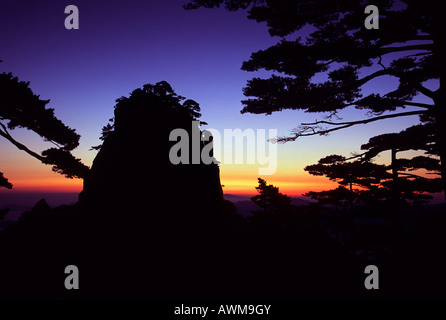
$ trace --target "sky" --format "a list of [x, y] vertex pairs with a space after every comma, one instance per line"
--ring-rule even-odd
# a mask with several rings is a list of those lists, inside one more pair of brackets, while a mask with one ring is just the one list
[[[203, 9], [187, 11], [181, 7], [188, 0], [137, 1], [133, 0], [121, 1], [60, 1], [8, 1], [0, 2], [0, 68], [0, 72], [11, 72], [22, 81], [30, 81], [30, 88], [43, 99], [50, 99], [48, 106], [55, 109], [55, 116], [81, 135], [80, 146], [72, 153], [90, 167], [97, 152], [88, 149], [100, 143], [101, 129], [113, 115], [115, 100], [146, 84], [166, 80], [178, 94], [196, 101], [201, 105], [202, 120], [207, 122], [209, 127], [222, 132], [226, 129], [276, 130], [279, 136], [288, 135], [291, 129], [302, 123], [324, 118], [323, 114], [309, 114], [302, 111], [284, 111], [270, 115], [241, 114], [243, 96], [242, 89], [251, 77], [268, 77], [270, 73], [262, 71], [252, 73], [241, 70], [242, 62], [248, 60], [252, 52], [267, 48], [281, 39], [269, 36], [266, 25], [247, 19], [246, 11], [228, 12], [223, 9]], [[310, 176], [303, 168], [330, 154], [348, 155], [356, 151], [373, 136], [383, 133], [398, 132], [418, 122], [417, 116], [380, 121], [335, 132], [328, 136], [313, 136], [277, 146], [277, 171], [273, 174], [262, 177], [288, 195], [297, 196], [305, 192], [325, 190], [337, 186], [325, 178]], [[82, 180], [65, 178], [1, 138], [0, 143], [0, 169], [14, 186], [13, 190], [4, 189], [0, 192], [79, 192], [82, 188]], [[259, 164], [223, 164], [219, 165], [224, 192], [234, 194], [254, 194], [259, 174]], [[17, 129], [11, 132], [14, 138], [34, 150], [40, 152], [52, 146], [34, 133], [23, 129]], [[67, 30], [64, 26], [66, 5], [75, 4], [79, 10], [79, 30]], [[386, 90], [397, 85], [391, 77], [369, 82], [363, 92]], [[346, 121], [364, 118], [364, 112], [350, 109], [339, 114]], [[383, 153], [377, 162], [387, 163], [390, 159], [390, 155]]]

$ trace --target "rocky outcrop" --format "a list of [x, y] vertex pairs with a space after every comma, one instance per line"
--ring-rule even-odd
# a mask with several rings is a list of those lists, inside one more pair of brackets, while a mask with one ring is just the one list
[[[183, 129], [190, 138], [200, 129], [195, 121], [199, 116], [197, 103], [177, 96], [166, 82], [162, 82], [134, 90], [129, 97], [118, 99], [115, 112], [114, 130], [107, 135], [94, 161], [77, 204], [50, 209], [44, 201], [40, 201], [18, 224], [0, 233], [3, 259], [0, 269], [0, 274], [5, 275], [0, 285], [0, 297], [62, 298], [250, 298], [341, 297], [357, 297], [363, 290], [363, 266], [325, 235], [311, 229], [288, 227], [279, 229], [266, 223], [265, 228], [257, 228], [237, 215], [235, 206], [223, 200], [218, 165], [201, 162], [194, 164], [192, 151], [187, 156], [189, 164], [172, 164], [168, 151], [178, 142], [168, 140], [173, 129]], [[68, 290], [64, 287], [65, 269], [70, 264], [79, 268], [80, 290]], [[189, 150], [194, 149], [194, 141], [189, 139]], [[206, 146], [199, 142], [199, 152]]]
[[[79, 200], [92, 218], [97, 217], [102, 220], [114, 220], [127, 221], [132, 224], [137, 223], [156, 225], [158, 229], [161, 224], [168, 224], [170, 228], [176, 225], [184, 227], [185, 224], [208, 223], [217, 217], [222, 197], [222, 190], [220, 182], [218, 164], [192, 164], [192, 152], [189, 152], [189, 164], [172, 164], [169, 158], [169, 151], [177, 142], [168, 140], [172, 130], [180, 128], [188, 131], [190, 148], [192, 150], [192, 131], [199, 130], [196, 119], [199, 109], [196, 103], [176, 95], [167, 83], [161, 82], [154, 85], [146, 85], [141, 89], [134, 90], [128, 98], [120, 98], [115, 108], [114, 131], [107, 135], [102, 146], [93, 163], [90, 174], [84, 181], [84, 187]], [[205, 146], [199, 141], [200, 149]]]

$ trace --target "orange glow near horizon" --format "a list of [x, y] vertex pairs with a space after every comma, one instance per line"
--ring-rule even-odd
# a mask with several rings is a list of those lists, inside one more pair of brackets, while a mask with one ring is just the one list
[[[223, 187], [224, 194], [228, 194], [250, 196], [257, 194], [258, 178], [260, 177], [267, 181], [267, 183], [278, 187], [280, 192], [289, 196], [300, 196], [305, 193], [311, 191], [320, 191], [333, 189], [337, 187], [337, 183], [331, 181], [325, 177], [317, 176], [313, 176], [304, 171], [305, 163], [314, 163], [318, 160], [308, 159], [299, 159], [299, 161], [294, 161], [292, 156], [278, 158], [277, 171], [272, 175], [258, 175], [258, 165], [230, 165], [220, 164], [220, 180]], [[50, 166], [44, 166], [40, 162], [28, 157], [17, 157], [15, 160], [12, 156], [22, 154], [17, 153], [6, 153], [10, 158], [2, 164], [2, 169], [5, 175], [13, 185], [13, 190], [8, 190], [1, 187], [0, 192], [28, 192], [51, 193], [78, 193], [82, 191], [83, 185], [83, 179], [68, 179], [61, 175], [52, 171]], [[387, 156], [383, 155], [380, 160], [384, 163]]]
[[[82, 191], [83, 185], [83, 180], [79, 179], [68, 179], [61, 176], [62, 179], [55, 178], [51, 177], [43, 179], [38, 179], [30, 178], [25, 180], [17, 179], [9, 179], [13, 184], [13, 189], [6, 191], [27, 192], [57, 193], [77, 193]], [[7, 189], [3, 189], [2, 191]]]
[[[305, 193], [309, 191], [319, 191], [331, 189], [336, 188], [337, 184], [333, 182], [327, 180], [323, 183], [320, 183], [319, 179], [315, 179], [312, 181], [298, 181], [292, 182], [274, 179], [268, 179], [268, 177], [262, 177], [266, 180], [267, 184], [271, 184], [279, 188], [279, 192], [280, 192], [289, 196], [300, 196]], [[254, 188], [258, 186], [257, 178], [253, 180], [228, 180], [222, 179], [223, 190], [224, 194], [245, 195], [253, 195], [257, 194], [257, 190]]]
[[13, 189], [9, 190], [4, 188], [0, 188], [0, 192], [31, 192], [54, 193], [58, 192], [63, 193], [77, 193], [81, 191], [83, 187], [83, 179], [69, 179], [48, 169], [50, 167], [43, 166], [33, 171], [29, 167], [23, 170], [16, 172], [6, 171], [8, 172], [4, 174], [13, 185]]
[[2, 152], [1, 165], [0, 170], [13, 186], [11, 190], [0, 188], [0, 192], [16, 192], [63, 193], [77, 193], [81, 191], [83, 186], [83, 179], [69, 179], [62, 175], [52, 171], [51, 166], [42, 164], [41, 162], [19, 150], [10, 144], [1, 141], [0, 146]]
[[[1, 187], [0, 192], [5, 193], [11, 192], [42, 193], [78, 193], [82, 191], [83, 187], [83, 179], [68, 179], [61, 175], [50, 171], [51, 172], [40, 172], [31, 176], [21, 175], [23, 174], [7, 176], [13, 185], [12, 191]], [[301, 174], [297, 173], [293, 175], [281, 175], [277, 174], [269, 176], [260, 176], [269, 184], [279, 188], [279, 192], [292, 197], [301, 196], [305, 193], [311, 191], [320, 191], [334, 189], [339, 185], [335, 182], [331, 181], [324, 177], [316, 176], [311, 176], [305, 172]], [[258, 185], [258, 175], [252, 172], [237, 175], [230, 171], [220, 173], [220, 178], [224, 194], [229, 194], [243, 196], [253, 196], [259, 192], [255, 189]], [[424, 175], [421, 171], [416, 173]]]
[[[2, 188], [0, 192], [31, 192], [54, 193], [58, 192], [65, 193], [71, 192], [77, 193], [83, 190], [83, 179], [68, 179], [61, 175], [50, 171], [41, 169], [31, 174], [24, 172], [6, 175], [13, 185], [13, 189], [9, 190]], [[323, 177], [315, 177], [306, 173], [300, 174], [298, 173], [293, 175], [276, 174], [269, 176], [260, 176], [270, 184], [279, 187], [279, 191], [290, 196], [299, 196], [308, 191], [320, 191], [335, 188], [336, 184]], [[248, 170], [243, 173], [243, 168], [238, 167], [237, 170], [224, 170], [219, 173], [224, 194], [245, 195], [254, 195], [257, 193], [258, 179], [259, 176], [256, 171], [251, 172]], [[43, 169], [48, 167], [42, 167]]]
[[[82, 191], [83, 183], [82, 179], [67, 179], [62, 176], [59, 178], [49, 177], [42, 179], [43, 177], [36, 179], [30, 178], [26, 179], [10, 179], [14, 186], [12, 190], [0, 189], [0, 192], [19, 192], [66, 193], [77, 193]], [[316, 177], [312, 177], [315, 179], [309, 179], [297, 181], [292, 181], [280, 180], [278, 176], [270, 179], [267, 176], [262, 178], [266, 180], [268, 184], [272, 184], [278, 188], [281, 193], [291, 196], [299, 196], [309, 191], [318, 191], [330, 189], [336, 187], [336, 184], [325, 179], [327, 181], [321, 181]], [[249, 178], [240, 177], [240, 179], [225, 179], [223, 175], [221, 179], [224, 194], [243, 195], [253, 195], [257, 193], [256, 188], [258, 185], [257, 177]]]
[[299, 196], [309, 191], [320, 191], [335, 188], [337, 184], [324, 177], [310, 175], [302, 169], [305, 166], [296, 163], [292, 164], [282, 162], [278, 165], [276, 173], [272, 175], [258, 175], [258, 166], [244, 165], [221, 165], [220, 170], [220, 178], [224, 194], [245, 195], [253, 195], [257, 194], [258, 178], [266, 180], [267, 184], [271, 184], [279, 188], [279, 192], [291, 196]]

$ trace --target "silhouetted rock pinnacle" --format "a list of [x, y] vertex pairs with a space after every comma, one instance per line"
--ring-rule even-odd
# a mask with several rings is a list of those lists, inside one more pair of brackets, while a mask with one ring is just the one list
[[198, 126], [196, 116], [200, 116], [198, 104], [191, 100], [187, 100], [175, 94], [170, 85], [165, 82], [160, 82], [155, 85], [146, 85], [142, 88], [134, 90], [128, 98], [124, 97], [118, 99], [115, 109], [114, 130], [107, 135], [102, 146], [93, 163], [90, 174], [84, 181], [84, 189], [80, 197], [81, 203], [95, 216], [108, 219], [144, 223], [155, 225], [168, 223], [170, 227], [175, 225], [183, 227], [200, 222], [205, 224], [217, 216], [222, 199], [222, 190], [220, 182], [218, 164], [172, 164], [169, 159], [169, 150], [177, 141], [169, 141], [169, 135], [172, 130], [182, 128], [189, 133], [190, 152], [188, 157], [192, 158], [192, 125]]

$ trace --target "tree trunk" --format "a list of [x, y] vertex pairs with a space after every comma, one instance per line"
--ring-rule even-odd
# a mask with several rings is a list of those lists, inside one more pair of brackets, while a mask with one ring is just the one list
[[398, 152], [394, 146], [391, 150], [391, 159], [392, 179], [392, 192], [391, 190], [392, 196], [392, 200], [396, 205], [399, 201], [400, 193], [398, 174], [398, 170], [396, 154]]
[[[442, 104], [444, 102], [443, 93], [441, 89], [441, 75], [439, 78], [440, 88], [435, 92], [433, 112], [434, 113], [436, 130], [436, 142], [440, 159], [440, 166], [442, 187], [446, 199], [446, 144], [444, 140], [446, 136], [446, 119], [444, 107]], [[434, 42], [432, 53], [433, 51], [434, 64], [440, 71], [443, 62], [444, 54], [444, 49], [441, 43], [444, 36], [442, 29], [444, 23], [443, 12], [440, 2], [434, 2], [433, 12], [434, 14], [432, 34]]]
[[446, 153], [446, 144], [443, 137], [446, 137], [446, 124], [445, 117], [439, 109], [440, 109], [441, 104], [436, 102], [436, 107], [435, 105], [436, 111], [435, 119], [436, 125], [436, 142], [439, 154], [440, 160], [440, 170], [441, 174], [442, 188], [445, 198], [446, 198]]
[[350, 182], [349, 187], [350, 192], [349, 207], [350, 212], [352, 211], [353, 201], [353, 197], [354, 199], [353, 195], [352, 182]]
[[391, 159], [392, 179], [391, 200], [392, 206], [391, 217], [394, 228], [397, 228], [399, 220], [400, 206], [400, 186], [398, 174], [398, 168], [396, 155], [397, 151], [395, 145], [391, 150]]

